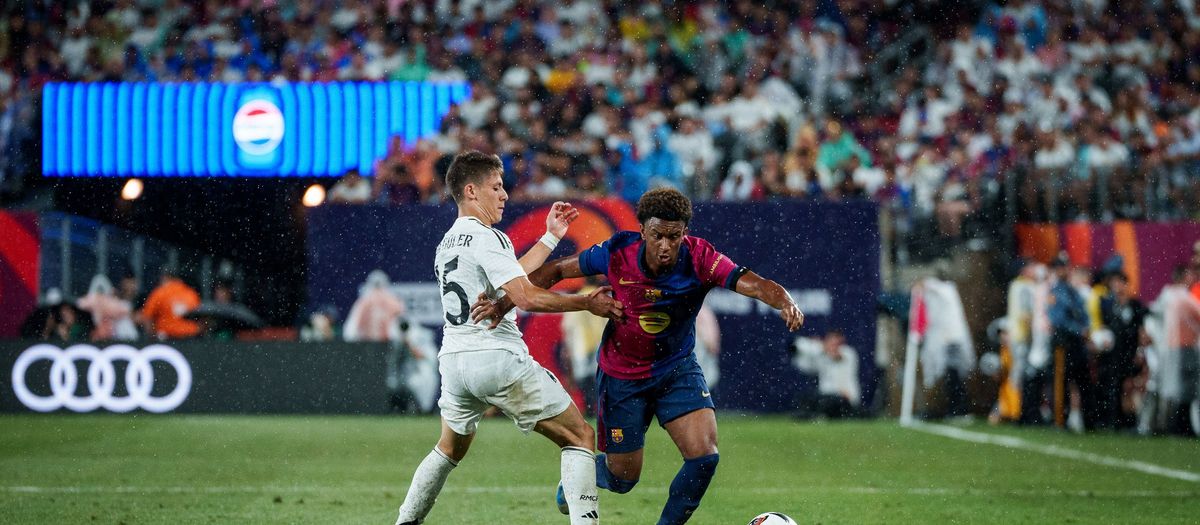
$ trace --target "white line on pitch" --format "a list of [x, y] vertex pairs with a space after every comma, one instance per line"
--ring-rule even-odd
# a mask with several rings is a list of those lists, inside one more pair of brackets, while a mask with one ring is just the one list
[[[814, 486], [764, 487], [758, 488], [714, 487], [714, 492], [793, 495], [799, 493], [841, 493], [871, 495], [951, 496], [1099, 497], [1130, 498], [1200, 498], [1200, 491], [1140, 490], [1057, 490], [1051, 489], [1023, 490], [960, 488], [913, 487], [828, 486]], [[407, 488], [404, 484], [391, 487], [351, 486], [96, 486], [0, 486], [0, 493], [39, 494], [224, 494], [235, 493], [258, 494], [310, 494], [333, 495], [340, 493], [382, 493], [403, 494]], [[549, 486], [447, 486], [442, 491], [447, 493], [544, 495], [553, 492]], [[666, 492], [666, 487], [638, 487], [638, 493], [660, 494]]]
[[1004, 447], [1031, 451], [1052, 456], [1088, 462], [1095, 464], [1131, 470], [1191, 482], [1200, 482], [1200, 474], [1188, 471], [1173, 469], [1141, 461], [1123, 459], [1051, 445], [1036, 443], [1017, 437], [991, 434], [966, 430], [945, 425], [916, 422], [905, 427], [932, 434], [970, 442], [996, 445]]

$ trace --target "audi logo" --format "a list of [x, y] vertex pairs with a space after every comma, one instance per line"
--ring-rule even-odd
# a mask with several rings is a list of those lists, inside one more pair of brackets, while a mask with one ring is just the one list
[[[191, 392], [192, 370], [184, 356], [174, 348], [159, 343], [139, 350], [124, 344], [112, 345], [102, 350], [92, 345], [80, 344], [63, 349], [47, 344], [39, 344], [26, 349], [15, 361], [12, 371], [12, 387], [17, 397], [26, 407], [39, 412], [49, 412], [64, 408], [77, 412], [90, 412], [100, 408], [113, 412], [124, 413], [138, 408], [154, 413], [168, 412], [180, 406]], [[49, 374], [51, 395], [43, 396], [33, 393], [26, 384], [26, 376], [31, 364], [43, 360], [51, 362]], [[163, 361], [175, 369], [177, 380], [175, 388], [164, 396], [153, 396], [154, 370], [150, 364], [155, 361]], [[114, 395], [117, 382], [114, 362], [127, 362], [124, 378], [127, 396]], [[82, 396], [76, 394], [80, 373], [77, 362], [88, 362], [86, 377], [88, 393]]]

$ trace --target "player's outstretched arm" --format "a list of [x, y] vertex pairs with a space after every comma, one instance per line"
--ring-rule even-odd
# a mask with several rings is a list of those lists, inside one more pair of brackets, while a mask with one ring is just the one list
[[602, 287], [588, 295], [576, 294], [561, 294], [549, 291], [534, 285], [527, 277], [518, 277], [502, 286], [508, 298], [517, 306], [529, 312], [562, 312], [586, 310], [595, 315], [619, 320], [623, 315], [623, 305], [610, 296], [611, 288]]
[[[528, 275], [528, 280], [534, 286], [544, 289], [548, 289], [562, 280], [568, 278], [583, 277], [579, 264], [578, 255], [557, 259], [543, 265]], [[471, 317], [474, 322], [479, 323], [486, 319], [492, 319], [491, 328], [495, 328], [506, 314], [515, 306], [520, 306], [508, 295], [499, 299], [493, 299], [481, 294], [471, 308]]]
[[795, 331], [804, 324], [804, 316], [786, 289], [770, 279], [766, 279], [751, 271], [747, 271], [736, 283], [736, 290], [739, 294], [756, 299], [780, 311], [781, 316], [790, 331]]
[[578, 210], [568, 203], [560, 201], [552, 205], [546, 219], [547, 233], [525, 253], [518, 261], [524, 271], [528, 274], [533, 272], [543, 264], [566, 233], [570, 224], [579, 216]]

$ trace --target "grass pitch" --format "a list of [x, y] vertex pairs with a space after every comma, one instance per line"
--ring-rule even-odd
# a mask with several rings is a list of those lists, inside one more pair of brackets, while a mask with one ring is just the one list
[[[433, 445], [439, 427], [435, 418], [377, 417], [165, 416], [5, 416], [0, 416], [0, 523], [98, 523], [102, 524], [185, 523], [392, 523], [414, 468]], [[720, 414], [721, 462], [712, 486], [691, 524], [743, 524], [761, 511], [783, 511], [802, 523], [1193, 523], [1200, 519], [1200, 482], [1176, 479], [1082, 459], [1067, 459], [1025, 450], [962, 441], [897, 426], [894, 421], [838, 423], [798, 423], [785, 418]], [[557, 449], [540, 435], [523, 436], [504, 419], [485, 420], [470, 455], [452, 474], [427, 523], [431, 524], [566, 524], [552, 502], [558, 475]], [[1200, 473], [1200, 441], [1171, 438], [1144, 439], [1111, 435], [1074, 436], [1041, 429], [994, 429], [975, 424], [970, 430], [1074, 450], [1125, 462], [1138, 461], [1192, 474]], [[641, 482], [629, 495], [601, 493], [601, 523], [642, 525], [655, 523], [681, 458], [662, 430], [653, 427], [648, 438], [646, 465]]]

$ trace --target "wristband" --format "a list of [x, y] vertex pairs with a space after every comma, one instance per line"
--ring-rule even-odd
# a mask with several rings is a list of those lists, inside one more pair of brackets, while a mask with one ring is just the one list
[[547, 231], [538, 241], [545, 245], [552, 251], [556, 248], [560, 240], [551, 233]]

